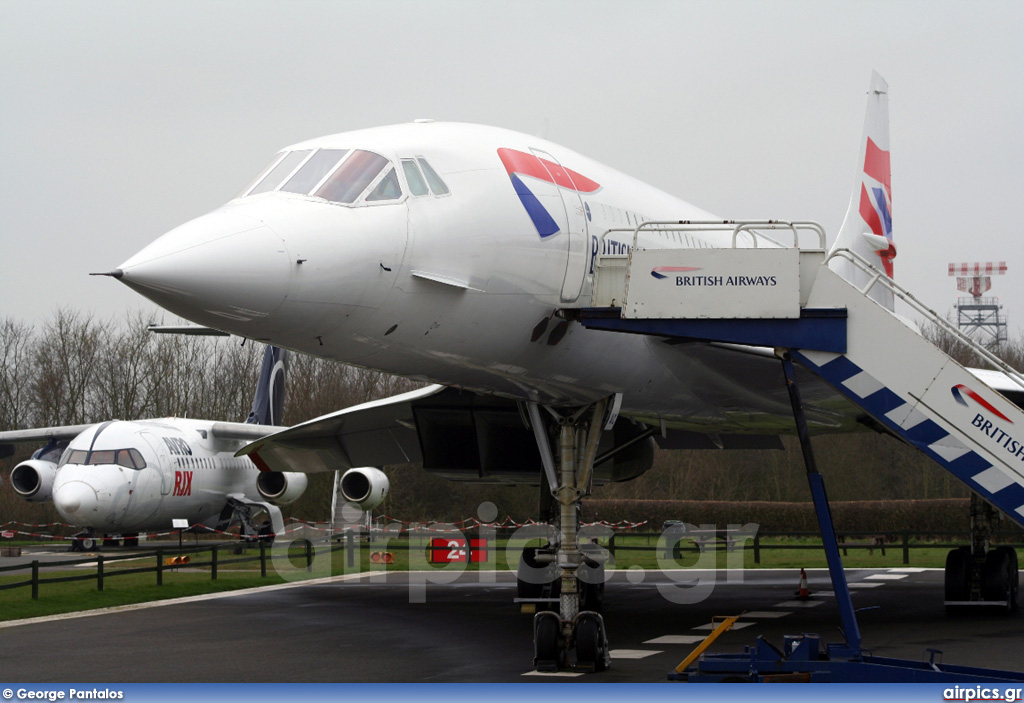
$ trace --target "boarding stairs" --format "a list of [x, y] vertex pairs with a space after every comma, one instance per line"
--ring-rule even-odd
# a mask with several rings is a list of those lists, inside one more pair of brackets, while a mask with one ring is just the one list
[[[795, 360], [819, 376], [880, 423], [934, 460], [1020, 525], [1024, 526], [1024, 411], [920, 335], [912, 325], [869, 297], [875, 287], [883, 288], [986, 361], [1024, 390], [1024, 376], [963, 334], [852, 250], [825, 251], [823, 229], [817, 223], [772, 221], [718, 222], [646, 222], [636, 227], [630, 254], [597, 257], [591, 308], [578, 311], [581, 322], [587, 327], [690, 339], [756, 345], [788, 350]], [[695, 250], [643, 245], [652, 233], [731, 228], [733, 248]], [[868, 284], [857, 288], [829, 267], [836, 259], [843, 259], [864, 273]], [[809, 235], [818, 238], [817, 247], [779, 246], [778, 233], [791, 233], [795, 244]]]
[[[783, 652], [760, 640], [742, 655], [700, 655], [695, 666], [688, 660], [668, 676], [673, 680], [708, 681], [1024, 681], [1024, 673], [942, 665], [874, 657], [862, 651], [860, 631], [842, 563], [822, 475], [817, 470], [792, 361], [799, 362], [896, 435], [918, 448], [1019, 524], [1024, 525], [1024, 411], [920, 335], [912, 325], [875, 300], [899, 299], [989, 363], [1024, 392], [1024, 377], [957, 330], [854, 251], [839, 248], [826, 255], [824, 230], [814, 222], [718, 222], [645, 222], [635, 228], [629, 254], [596, 257], [591, 308], [563, 311], [589, 328], [691, 340], [773, 347], [782, 364], [846, 641], [822, 647], [817, 635], [788, 638]], [[732, 230], [731, 247], [713, 249], [665, 248], [664, 241], [694, 230]], [[1016, 599], [1017, 564], [1015, 552], [1011, 564], [997, 562], [996, 573], [1009, 568], [1004, 604], [1011, 607]], [[816, 236], [818, 247], [800, 248], [801, 234]], [[781, 231], [792, 233], [793, 246], [783, 246], [775, 236]], [[829, 265], [846, 261], [845, 279]], [[753, 246], [737, 248], [740, 239], [752, 239]], [[947, 559], [947, 594], [950, 580], [950, 563]], [[846, 279], [865, 281], [855, 286]]]

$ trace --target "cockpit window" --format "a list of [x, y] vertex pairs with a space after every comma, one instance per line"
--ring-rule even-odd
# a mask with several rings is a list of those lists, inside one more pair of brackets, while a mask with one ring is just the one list
[[146, 463], [140, 452], [134, 448], [117, 450], [117, 463], [127, 468], [141, 469], [146, 467]]
[[75, 464], [84, 464], [86, 460], [88, 452], [84, 450], [69, 450], [62, 457], [60, 465], [68, 463]]
[[345, 204], [352, 204], [366, 188], [388, 164], [388, 160], [377, 154], [361, 150], [354, 150], [314, 194], [330, 201]]
[[300, 194], [307, 194], [322, 181], [325, 176], [335, 167], [348, 150], [338, 149], [318, 149], [280, 189], [282, 191]]
[[249, 191], [248, 195], [253, 195], [274, 190], [310, 155], [311, 149], [289, 152], [268, 172], [266, 176]]
[[141, 453], [134, 448], [126, 449], [104, 450], [94, 450], [90, 452], [83, 450], [71, 450], [65, 453], [61, 460], [60, 466], [66, 464], [89, 465], [107, 465], [116, 464], [127, 468], [136, 469], [145, 469], [147, 465]]
[[448, 194], [449, 190], [445, 183], [424, 158], [418, 156], [417, 159], [429, 184], [431, 189], [435, 195], [441, 195]]
[[380, 181], [370, 194], [366, 198], [367, 202], [394, 200], [400, 198], [402, 193], [397, 174], [394, 168], [390, 168], [386, 174]]
[[428, 188], [418, 167], [413, 159], [404, 159], [401, 161], [403, 169], [410, 191], [413, 196], [420, 196], [429, 194]]
[[114, 459], [115, 455], [115, 450], [95, 450], [90, 453], [88, 464], [111, 464], [115, 463]]

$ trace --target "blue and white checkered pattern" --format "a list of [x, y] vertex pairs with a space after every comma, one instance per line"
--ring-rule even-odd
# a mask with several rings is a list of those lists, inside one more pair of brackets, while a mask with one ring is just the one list
[[916, 408], [916, 403], [906, 401], [880, 381], [842, 355], [793, 351], [793, 357], [820, 376], [878, 421], [919, 449], [1024, 527], [1024, 483], [1020, 478], [993, 464]]

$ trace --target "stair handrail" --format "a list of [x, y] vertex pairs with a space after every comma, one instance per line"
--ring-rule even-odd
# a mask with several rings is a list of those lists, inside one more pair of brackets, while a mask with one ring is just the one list
[[871, 277], [867, 284], [857, 290], [866, 295], [876, 284], [880, 284], [909, 305], [928, 320], [939, 327], [1000, 371], [1024, 389], [1024, 375], [994, 355], [986, 348], [962, 332], [917, 298], [908, 290], [899, 285], [869, 261], [856, 252], [846, 248], [840, 248], [828, 253], [824, 263], [826, 267], [833, 258], [843, 258], [855, 265]]
[[[738, 235], [743, 232], [750, 233], [753, 243], [753, 248], [758, 248], [758, 237], [762, 238], [781, 247], [785, 245], [756, 230], [790, 230], [793, 234], [794, 241], [793, 248], [799, 248], [798, 231], [809, 230], [818, 235], [820, 249], [825, 250], [826, 236], [824, 229], [819, 223], [812, 221], [793, 221], [766, 219], [766, 220], [645, 220], [633, 228], [633, 247], [637, 248], [640, 233], [644, 231], [716, 231], [733, 230], [732, 245], [735, 249]], [[608, 230], [601, 235], [601, 241], [611, 231], [631, 231], [627, 228], [617, 228]]]

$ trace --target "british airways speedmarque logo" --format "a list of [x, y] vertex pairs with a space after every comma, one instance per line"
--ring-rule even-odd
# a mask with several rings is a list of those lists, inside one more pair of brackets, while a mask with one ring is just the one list
[[497, 152], [508, 174], [516, 192], [542, 239], [555, 235], [560, 229], [558, 224], [531, 189], [528, 184], [529, 179], [535, 179], [553, 184], [557, 187], [582, 193], [593, 193], [602, 186], [574, 171], [567, 169], [556, 163], [531, 154], [508, 148], [499, 148]]
[[957, 402], [964, 406], [968, 406], [967, 398], [969, 398], [997, 417], [1012, 424], [1012, 420], [1008, 418], [977, 393], [963, 384], [957, 384], [951, 388], [952, 395]]
[[671, 266], [659, 266], [652, 269], [651, 274], [655, 279], [663, 279], [668, 278], [667, 274], [684, 273], [688, 273], [701, 270], [701, 267]]

